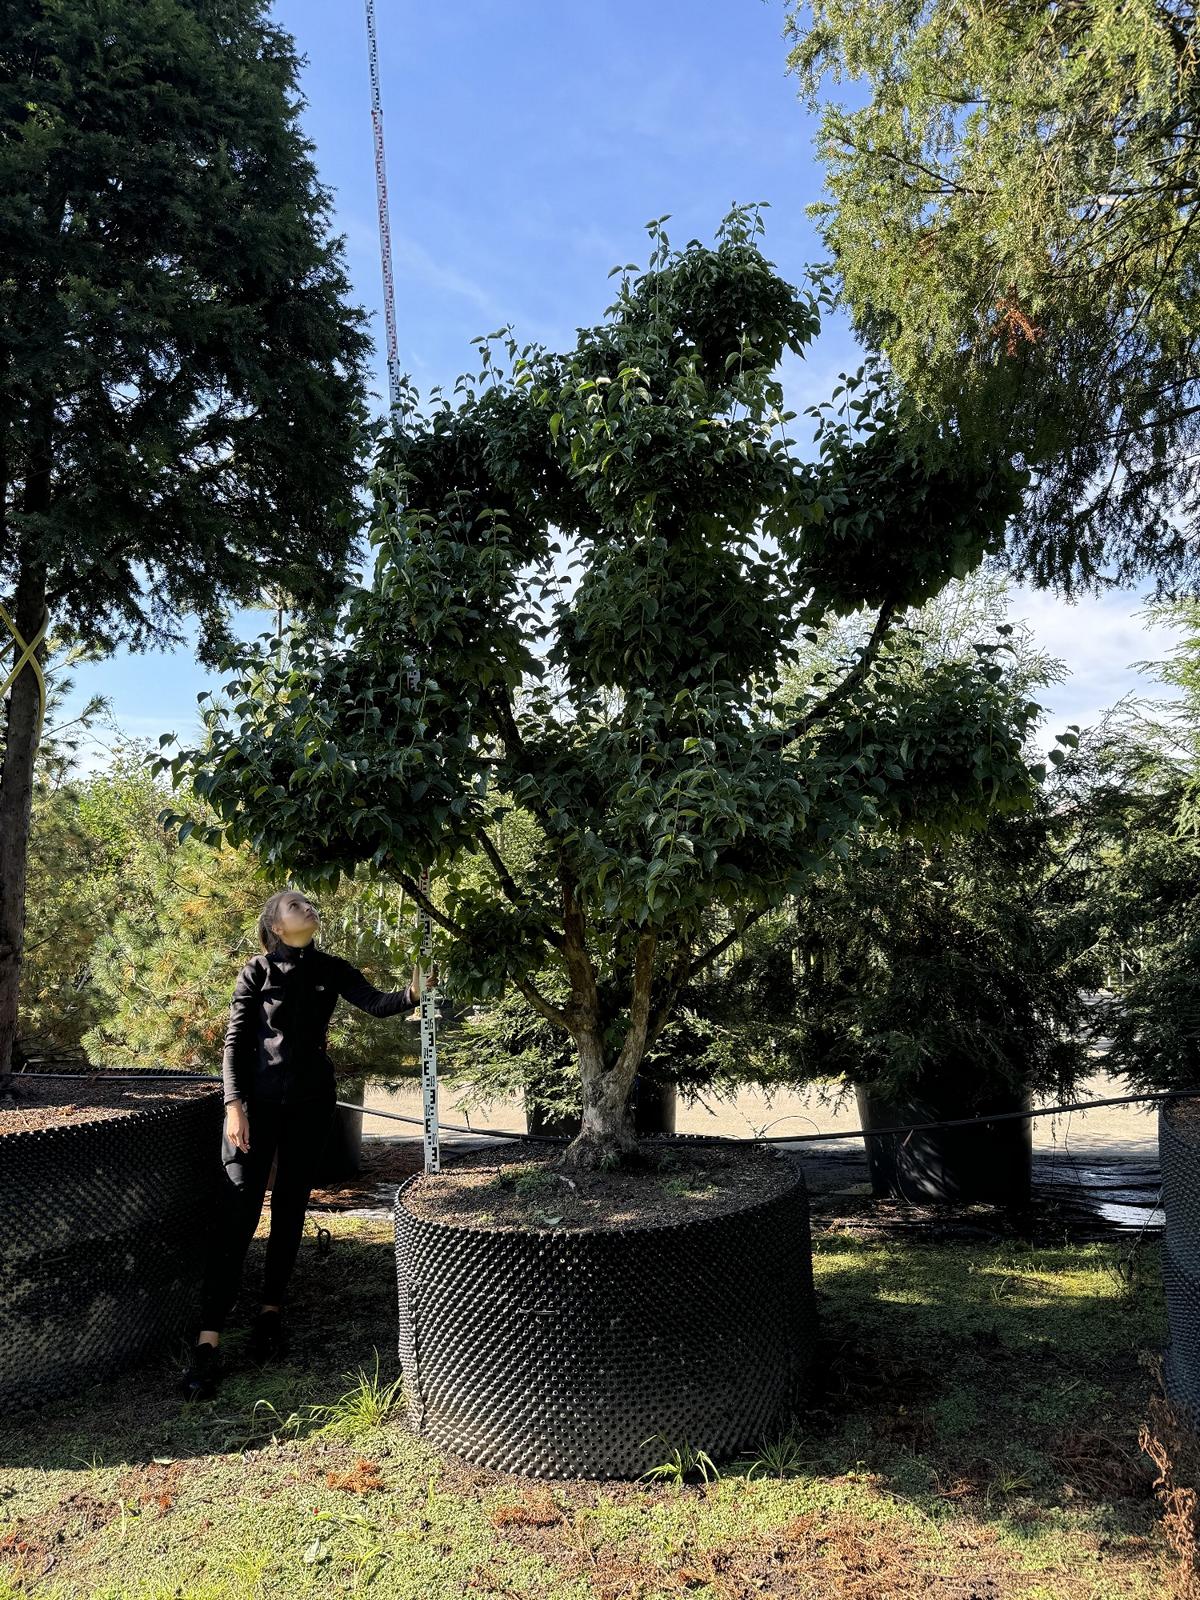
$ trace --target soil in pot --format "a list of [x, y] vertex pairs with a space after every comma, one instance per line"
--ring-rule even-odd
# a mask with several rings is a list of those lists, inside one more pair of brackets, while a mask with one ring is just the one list
[[217, 1079], [212, 1086], [199, 1084], [140, 1083], [134, 1078], [128, 1085], [107, 1080], [99, 1081], [82, 1076], [69, 1081], [38, 1079], [24, 1082], [21, 1074], [17, 1074], [9, 1081], [13, 1105], [0, 1104], [0, 1134], [39, 1131], [67, 1124], [108, 1120], [155, 1108], [167, 1102], [178, 1102], [212, 1094]]
[[406, 1191], [406, 1206], [413, 1214], [438, 1223], [491, 1230], [642, 1228], [721, 1216], [785, 1191], [794, 1181], [794, 1172], [767, 1150], [752, 1146], [701, 1146], [690, 1150], [685, 1143], [657, 1147], [650, 1141], [655, 1165], [647, 1171], [558, 1173], [555, 1152], [536, 1152], [498, 1161], [488, 1152], [456, 1162], [452, 1171], [418, 1176]]

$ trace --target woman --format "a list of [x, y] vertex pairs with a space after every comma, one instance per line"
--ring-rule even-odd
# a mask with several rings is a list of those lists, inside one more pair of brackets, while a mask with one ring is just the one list
[[239, 975], [232, 1000], [223, 1061], [225, 1120], [221, 1155], [230, 1186], [223, 1188], [224, 1207], [210, 1245], [201, 1302], [201, 1332], [181, 1384], [188, 1398], [211, 1395], [220, 1374], [219, 1341], [225, 1320], [238, 1294], [244, 1260], [260, 1217], [273, 1159], [276, 1163], [261, 1309], [251, 1331], [250, 1350], [261, 1361], [285, 1353], [284, 1309], [287, 1287], [299, 1246], [315, 1169], [330, 1131], [336, 1100], [334, 1068], [327, 1053], [327, 1030], [339, 996], [377, 1018], [395, 1015], [416, 1004], [420, 970], [414, 966], [412, 984], [404, 991], [380, 992], [351, 964], [314, 944], [320, 921], [315, 907], [305, 895], [288, 889], [270, 896], [259, 920], [262, 954], [252, 957]]

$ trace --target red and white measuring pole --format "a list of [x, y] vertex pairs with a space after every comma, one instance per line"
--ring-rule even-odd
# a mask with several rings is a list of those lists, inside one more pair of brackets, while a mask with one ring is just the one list
[[[386, 338], [386, 355], [390, 403], [395, 423], [402, 403], [399, 362], [379, 64], [374, 0], [365, 0], [371, 91], [371, 103]], [[427, 982], [432, 962], [432, 921], [427, 911], [419, 907], [421, 937], [419, 995], [424, 1126], [424, 1164], [426, 1173], [440, 1171], [437, 1084], [436, 997]], [[431, 880], [427, 870], [420, 878], [421, 894], [428, 900]], [[419, 672], [409, 674], [410, 691], [419, 687]]]

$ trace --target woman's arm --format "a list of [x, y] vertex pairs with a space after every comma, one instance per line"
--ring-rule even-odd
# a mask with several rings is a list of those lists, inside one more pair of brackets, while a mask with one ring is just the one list
[[380, 991], [352, 964], [340, 958], [335, 958], [337, 990], [344, 999], [370, 1015], [382, 1018], [390, 1017], [410, 1008], [415, 1004], [414, 988], [410, 986], [401, 991]]
[[225, 1105], [243, 1100], [249, 1091], [257, 1046], [257, 1002], [262, 980], [261, 964], [257, 959], [248, 962], [239, 975], [231, 1003], [224, 1048], [222, 1073]]

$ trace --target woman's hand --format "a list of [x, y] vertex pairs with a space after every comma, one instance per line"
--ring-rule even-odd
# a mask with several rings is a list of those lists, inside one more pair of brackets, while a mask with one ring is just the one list
[[[420, 993], [420, 964], [415, 962], [412, 971], [410, 990], [414, 1003], [418, 1001]], [[431, 968], [427, 984], [428, 990], [436, 990], [438, 985], [438, 968], [435, 962]]]
[[249, 1123], [245, 1103], [237, 1099], [226, 1106], [226, 1136], [234, 1147], [244, 1153], [249, 1152]]

